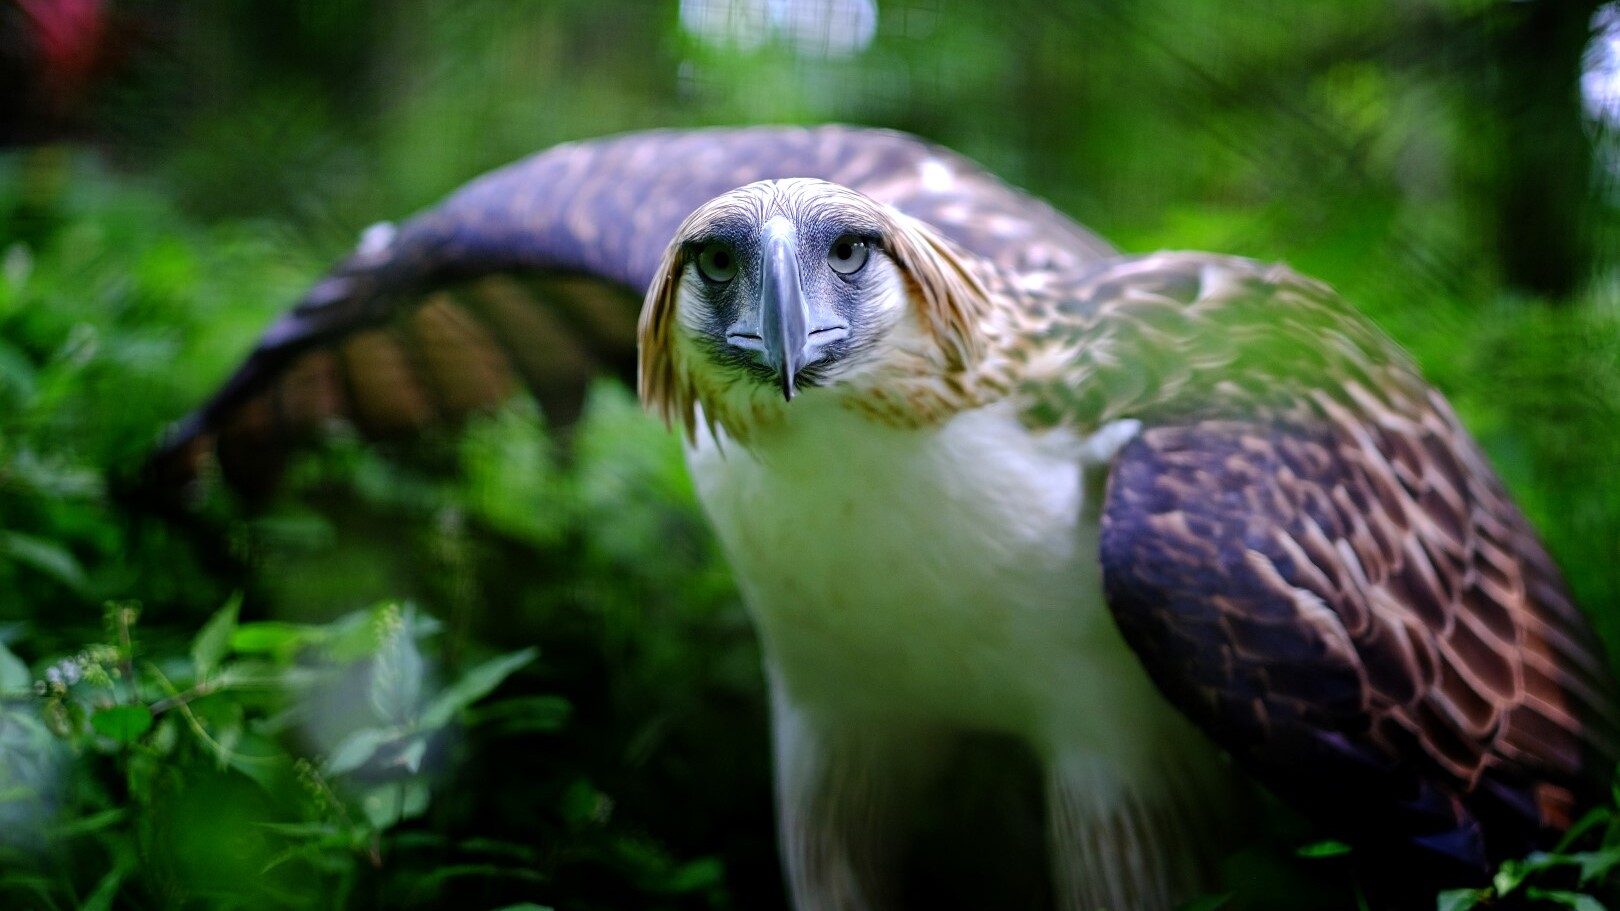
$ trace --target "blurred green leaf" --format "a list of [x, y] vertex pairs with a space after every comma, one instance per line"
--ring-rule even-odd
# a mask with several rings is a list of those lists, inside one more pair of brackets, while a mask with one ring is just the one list
[[352, 732], [335, 747], [324, 765], [325, 774], [337, 776], [352, 771], [366, 764], [383, 745], [399, 738], [397, 731], [379, 728], [362, 728]]
[[427, 782], [418, 777], [405, 781], [402, 793], [401, 817], [405, 819], [417, 818], [427, 811], [430, 801], [430, 789]]
[[420, 816], [428, 807], [430, 794], [427, 784], [419, 779], [409, 779], [378, 786], [365, 791], [360, 800], [361, 808], [371, 825], [380, 830], [388, 829], [400, 822]]
[[224, 757], [226, 766], [256, 783], [268, 793], [277, 793], [282, 784], [282, 776], [291, 760], [274, 740], [244, 728], [239, 737]]
[[263, 621], [238, 625], [230, 632], [229, 649], [244, 654], [258, 654], [269, 655], [280, 660], [288, 659], [301, 648], [324, 641], [327, 636], [326, 631], [320, 627], [272, 621]]
[[461, 710], [486, 696], [515, 671], [535, 660], [539, 650], [531, 647], [486, 661], [470, 669], [449, 686], [434, 696], [421, 713], [419, 725], [427, 730], [443, 727]]
[[596, 825], [606, 821], [612, 810], [613, 802], [610, 798], [585, 779], [577, 779], [568, 786], [563, 795], [560, 809], [564, 818], [576, 826]]
[[313, 838], [322, 839], [345, 836], [344, 832], [334, 824], [326, 822], [298, 823], [286, 823], [258, 822], [257, 825], [267, 831], [293, 838]]
[[1441, 892], [1437, 898], [1437, 911], [1470, 911], [1488, 899], [1491, 894], [1489, 890], [1469, 889], [1456, 889]]
[[96, 732], [122, 743], [131, 743], [151, 728], [154, 720], [150, 710], [145, 705], [119, 705], [99, 709], [91, 717], [91, 725]]
[[465, 878], [504, 879], [534, 883], [544, 881], [544, 877], [535, 871], [523, 867], [503, 866], [495, 864], [476, 863], [474, 864], [450, 864], [438, 866], [425, 873], [420, 882], [421, 886], [438, 888], [453, 880]]
[[1498, 895], [1509, 895], [1521, 885], [1526, 875], [1525, 863], [1518, 860], [1510, 860], [1503, 863], [1494, 874], [1493, 881], [1493, 887]]
[[1334, 840], [1324, 840], [1303, 846], [1297, 849], [1296, 854], [1301, 857], [1308, 858], [1323, 858], [1343, 856], [1352, 852], [1351, 846], [1342, 842]]
[[135, 860], [132, 851], [119, 851], [117, 860], [111, 869], [101, 878], [96, 887], [80, 906], [80, 911], [108, 911], [114, 907], [120, 887], [135, 865]]
[[[1614, 814], [1611, 806], [1598, 806], [1589, 811], [1572, 825], [1563, 835], [1553, 850], [1553, 854], [1564, 854], [1589, 831], [1608, 824]], [[1616, 783], [1611, 785], [1611, 801], [1620, 800], [1620, 795], [1613, 791], [1614, 785], [1620, 785], [1620, 777], [1616, 777]]]
[[503, 857], [521, 864], [532, 865], [536, 864], [539, 853], [533, 846], [483, 838], [475, 838], [462, 841], [459, 846], [462, 850], [470, 853]]
[[396, 762], [409, 772], [414, 774], [420, 771], [421, 763], [426, 753], [428, 742], [427, 737], [419, 735], [411, 738], [405, 746], [399, 753]]
[[408, 624], [385, 636], [372, 661], [368, 692], [371, 707], [378, 721], [394, 725], [405, 725], [415, 719], [420, 708], [426, 670], [420, 651]]
[[354, 661], [376, 655], [391, 639], [393, 634], [388, 631], [388, 615], [398, 614], [407, 626], [405, 633], [413, 638], [420, 638], [438, 631], [437, 620], [422, 615], [406, 604], [403, 608], [398, 602], [384, 602], [367, 610], [354, 612], [337, 618], [319, 628], [318, 644], [323, 654], [328, 660], [341, 663]]
[[1581, 867], [1580, 882], [1582, 886], [1596, 884], [1609, 874], [1620, 862], [1620, 845], [1590, 852], [1583, 852], [1566, 856]]
[[1532, 887], [1526, 890], [1526, 896], [1532, 900], [1548, 902], [1579, 911], [1608, 911], [1605, 905], [1592, 895], [1559, 890], [1549, 890]]
[[486, 724], [497, 725], [503, 732], [512, 734], [530, 731], [541, 732], [552, 732], [566, 727], [573, 712], [572, 704], [566, 699], [556, 696], [533, 696], [501, 699], [470, 711], [468, 721], [473, 724]]
[[706, 857], [694, 860], [682, 865], [672, 872], [662, 886], [663, 890], [672, 893], [690, 892], [715, 887], [724, 881], [724, 866], [718, 858]]
[[493, 527], [542, 548], [560, 542], [575, 522], [577, 510], [572, 501], [573, 488], [559, 470], [538, 406], [531, 400], [521, 399], [470, 422], [460, 446], [460, 458], [467, 474], [468, 504], [473, 514]]
[[198, 680], [204, 679], [214, 672], [229, 651], [233, 636], [237, 630], [237, 620], [242, 599], [241, 592], [233, 593], [227, 604], [214, 614], [194, 639], [191, 650]]
[[35, 381], [35, 372], [33, 364], [24, 353], [4, 340], [0, 338], [0, 392], [11, 392], [10, 399], [16, 402], [25, 401], [34, 395]]
[[40, 571], [68, 588], [82, 592], [87, 588], [87, 577], [78, 559], [64, 547], [44, 539], [13, 531], [0, 531], [0, 554]]
[[52, 830], [53, 837], [67, 839], [97, 832], [122, 823], [129, 816], [128, 811], [122, 808], [114, 808], [85, 816], [58, 824]]
[[4, 642], [0, 642], [0, 693], [11, 692], [25, 692], [31, 690], [33, 679], [27, 665], [7, 648]]

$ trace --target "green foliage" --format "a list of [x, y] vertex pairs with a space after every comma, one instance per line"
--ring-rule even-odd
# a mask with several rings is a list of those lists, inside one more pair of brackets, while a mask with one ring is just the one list
[[[1590, 891], [1604, 887], [1613, 869], [1620, 864], [1620, 818], [1613, 807], [1599, 807], [1575, 824], [1554, 851], [1534, 853], [1523, 859], [1506, 861], [1497, 872], [1490, 886], [1482, 889], [1459, 889], [1444, 892], [1438, 899], [1438, 911], [1467, 911], [1519, 902], [1542, 908], [1568, 908], [1577, 911], [1606, 911], [1608, 906]], [[1575, 851], [1571, 847], [1598, 832], [1602, 833], [1601, 843], [1590, 850]]]
[[1305, 845], [1299, 848], [1296, 853], [1301, 857], [1308, 858], [1323, 858], [1343, 856], [1351, 852], [1351, 847], [1345, 843], [1334, 840], [1325, 840]]
[[[399, 825], [424, 815], [454, 766], [447, 760], [468, 709], [536, 658], [533, 648], [498, 656], [465, 669], [438, 688], [420, 643], [437, 629], [408, 606], [385, 605], [316, 626], [237, 623], [234, 599], [206, 625], [193, 644], [194, 666], [143, 652], [137, 642], [137, 606], [115, 602], [107, 607], [108, 638], [48, 666], [30, 697], [9, 697], [0, 708], [0, 730], [21, 733], [0, 740], [0, 817], [8, 821], [0, 896], [65, 904], [79, 891], [72, 875], [52, 874], [52, 857], [100, 858], [114, 871], [95, 885], [101, 906], [149, 903], [160, 898], [232, 907], [341, 907], [363, 873], [393, 851]], [[0, 664], [5, 690], [15, 692], [28, 676], [26, 667], [7, 651]], [[528, 880], [527, 867], [486, 863], [482, 875]]]

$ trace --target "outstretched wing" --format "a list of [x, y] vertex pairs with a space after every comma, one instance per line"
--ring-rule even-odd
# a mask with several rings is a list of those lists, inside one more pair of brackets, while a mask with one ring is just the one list
[[560, 146], [474, 180], [438, 206], [403, 223], [369, 230], [359, 249], [314, 286], [293, 311], [273, 325], [247, 360], [208, 404], [174, 428], [148, 468], [148, 482], [161, 489], [181, 489], [211, 457], [236, 487], [260, 493], [273, 483], [290, 451], [331, 422], [347, 422], [369, 436], [398, 435], [455, 419], [528, 388], [558, 422], [572, 417], [588, 378], [603, 371], [632, 379], [635, 362], [635, 322], [642, 294], [679, 222], [704, 201], [747, 182], [774, 177], [809, 176], [839, 182], [930, 222], [966, 248], [1016, 269], [1067, 269], [1110, 252], [1106, 244], [1033, 197], [1006, 186], [961, 156], [904, 134], [839, 126], [650, 132]]
[[1139, 416], [1145, 430], [1116, 457], [1102, 508], [1101, 559], [1106, 597], [1119, 627], [1166, 696], [1277, 794], [1367, 850], [1421, 872], [1430, 885], [1482, 881], [1495, 862], [1545, 844], [1606, 794], [1617, 753], [1615, 687], [1596, 637], [1566, 592], [1558, 570], [1442, 396], [1424, 383], [1400, 351], [1327, 289], [1278, 267], [1198, 254], [1162, 254], [1100, 268], [1076, 294], [1077, 310], [1091, 313], [1088, 351], [1079, 358], [1093, 385], [1123, 391], [1100, 417]]

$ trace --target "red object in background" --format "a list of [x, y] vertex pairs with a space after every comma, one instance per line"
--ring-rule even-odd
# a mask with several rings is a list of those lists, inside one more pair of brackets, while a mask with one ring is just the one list
[[35, 144], [61, 138], [79, 117], [93, 83], [105, 68], [108, 20], [108, 0], [0, 0], [0, 145]]
[[38, 54], [40, 89], [53, 113], [64, 113], [81, 95], [91, 80], [99, 58], [105, 29], [104, 0], [12, 0], [22, 11], [26, 23], [32, 27], [34, 45]]

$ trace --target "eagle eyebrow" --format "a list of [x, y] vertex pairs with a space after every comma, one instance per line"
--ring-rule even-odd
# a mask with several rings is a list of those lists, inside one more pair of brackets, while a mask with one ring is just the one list
[[852, 235], [866, 239], [878, 239], [886, 234], [885, 226], [878, 220], [869, 216], [865, 213], [852, 213], [841, 211], [824, 215], [819, 221], [839, 236]]
[[681, 242], [680, 247], [683, 254], [694, 254], [705, 245], [716, 242], [728, 244], [735, 248], [744, 247], [751, 239], [751, 233], [748, 222], [721, 219], [704, 226], [701, 231], [691, 234]]

